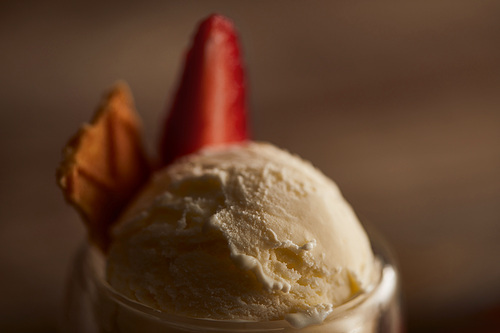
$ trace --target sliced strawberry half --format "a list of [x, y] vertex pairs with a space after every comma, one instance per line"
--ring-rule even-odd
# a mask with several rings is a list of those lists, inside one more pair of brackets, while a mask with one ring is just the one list
[[201, 23], [195, 36], [194, 41], [187, 55], [184, 70], [178, 90], [163, 131], [160, 144], [160, 158], [162, 166], [169, 164], [178, 157], [192, 153], [204, 147], [209, 146], [239, 142], [248, 139], [246, 100], [246, 87], [237, 34], [231, 21], [220, 15], [212, 15]]

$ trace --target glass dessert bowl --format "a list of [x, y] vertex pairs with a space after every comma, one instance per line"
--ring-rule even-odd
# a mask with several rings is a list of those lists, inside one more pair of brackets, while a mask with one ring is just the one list
[[63, 319], [63, 332], [88, 333], [101, 333], [116, 332], [127, 333], [142, 332], [146, 333], [161, 332], [298, 332], [365, 333], [404, 333], [399, 291], [400, 285], [399, 275], [392, 254], [379, 234], [373, 231], [369, 233], [373, 249], [381, 268], [379, 277], [369, 291], [358, 295], [333, 310], [321, 323], [300, 328], [292, 326], [290, 322], [284, 320], [266, 321], [220, 320], [204, 319], [168, 314], [129, 299], [116, 291], [107, 283], [105, 276], [105, 259], [100, 251], [88, 243], [83, 245], [75, 258], [67, 290]]

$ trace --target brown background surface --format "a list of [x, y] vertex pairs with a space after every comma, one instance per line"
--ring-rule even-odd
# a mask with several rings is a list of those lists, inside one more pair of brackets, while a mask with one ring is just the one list
[[500, 134], [500, 1], [437, 0], [433, 1], [226, 1], [126, 2], [101, 4], [97, 1], [63, 2], [0, 2], [0, 332], [55, 332], [65, 278], [71, 257], [85, 234], [77, 216], [64, 202], [55, 184], [54, 173], [64, 141], [91, 115], [104, 89], [120, 78], [129, 82], [135, 96], [137, 107], [143, 117], [151, 152], [179, 71], [180, 60], [197, 20], [215, 11], [231, 16], [239, 28], [248, 67], [254, 138], [271, 141], [312, 161], [337, 182], [362, 219], [378, 227], [390, 242], [400, 262], [406, 311], [410, 332], [449, 331], [500, 331]]

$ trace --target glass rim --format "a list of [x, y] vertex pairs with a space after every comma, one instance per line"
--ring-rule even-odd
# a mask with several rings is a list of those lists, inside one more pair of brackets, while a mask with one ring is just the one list
[[[225, 330], [246, 329], [260, 330], [297, 328], [284, 319], [263, 321], [243, 320], [223, 320], [207, 318], [198, 318], [164, 312], [128, 298], [115, 290], [106, 280], [104, 276], [104, 256], [100, 250], [86, 242], [81, 248], [79, 254], [84, 270], [84, 274], [88, 275], [95, 288], [117, 304], [154, 320], [185, 328], [221, 329]], [[386, 244], [377, 232], [369, 228], [370, 238], [375, 257], [378, 262], [380, 271], [378, 279], [372, 284], [370, 289], [353, 297], [332, 310], [323, 321], [322, 326], [330, 323], [351, 320], [353, 316], [364, 316], [371, 311], [375, 312], [387, 305], [396, 293], [398, 281], [394, 258]]]

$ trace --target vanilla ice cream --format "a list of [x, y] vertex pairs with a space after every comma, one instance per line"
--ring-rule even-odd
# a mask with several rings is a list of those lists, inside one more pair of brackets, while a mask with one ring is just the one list
[[113, 230], [113, 239], [107, 259], [107, 280], [114, 289], [129, 298], [164, 312], [200, 318], [251, 320], [287, 320], [295, 326], [321, 322], [333, 309], [371, 287], [379, 273], [369, 240], [358, 219], [333, 182], [309, 163], [272, 145], [263, 143], [247, 143], [226, 147], [208, 149], [181, 159], [157, 173], [126, 211]]

